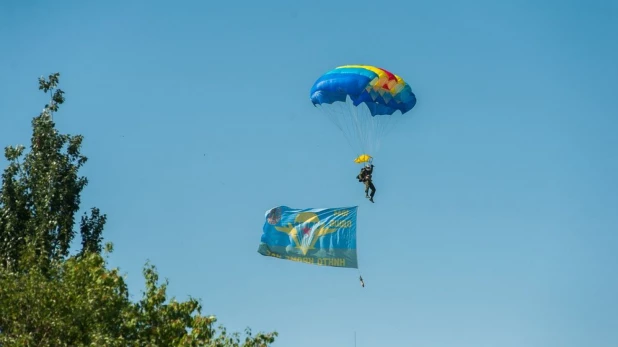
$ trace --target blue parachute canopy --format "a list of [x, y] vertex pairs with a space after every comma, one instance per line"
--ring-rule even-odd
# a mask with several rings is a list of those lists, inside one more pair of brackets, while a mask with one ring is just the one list
[[353, 105], [357, 106], [363, 103], [368, 107], [372, 116], [379, 115], [391, 115], [398, 110], [403, 114], [411, 110], [416, 105], [416, 97], [407, 83], [400, 77], [386, 70], [372, 66], [362, 65], [346, 65], [327, 72], [316, 81], [310, 91], [310, 97], [313, 105], [330, 104], [337, 102], [345, 102], [348, 97], [352, 100]]
[[[411, 88], [401, 77], [381, 68], [365, 65], [345, 65], [327, 72], [318, 78], [310, 90], [310, 101], [340, 129], [357, 156], [374, 157], [379, 150], [382, 140], [386, 136], [405, 114], [415, 107], [417, 100]], [[357, 158], [356, 162], [363, 162]]]

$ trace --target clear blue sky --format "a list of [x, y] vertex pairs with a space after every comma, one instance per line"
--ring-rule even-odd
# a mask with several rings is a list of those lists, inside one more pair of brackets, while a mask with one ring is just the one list
[[[29, 143], [31, 118], [39, 113], [47, 99], [37, 88], [37, 77], [58, 71], [68, 100], [56, 117], [60, 131], [85, 135], [84, 153], [91, 159], [82, 172], [91, 180], [83, 195], [83, 207], [99, 206], [109, 217], [104, 239], [116, 245], [110, 263], [126, 274], [135, 300], [143, 288], [142, 267], [149, 258], [170, 281], [169, 293], [183, 300], [189, 295], [202, 298], [205, 309], [230, 329], [279, 330], [278, 347], [353, 346], [357, 330], [357, 346], [491, 347], [618, 346], [618, 135], [618, 4], [614, 1], [387, 1], [233, 1], [182, 1], [176, 5], [162, 1], [57, 2], [4, 0], [0, 5], [0, 145]], [[407, 121], [388, 136], [375, 163], [376, 204], [369, 203], [355, 178], [358, 168], [341, 133], [309, 103], [309, 89], [321, 73], [343, 64], [368, 64], [384, 67], [408, 80], [419, 100]], [[297, 208], [359, 205], [359, 260], [366, 287], [361, 289], [355, 270], [313, 266], [263, 257], [256, 253], [266, 209], [281, 204]]]

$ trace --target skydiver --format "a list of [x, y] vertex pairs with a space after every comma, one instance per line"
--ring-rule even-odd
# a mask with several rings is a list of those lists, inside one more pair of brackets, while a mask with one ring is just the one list
[[[372, 181], [372, 176], [374, 165], [372, 164], [362, 168], [360, 173], [356, 177], [359, 182], [363, 182], [365, 185], [365, 190], [366, 196], [373, 204], [373, 198], [375, 194], [376, 189]], [[371, 194], [368, 193], [371, 188]]]

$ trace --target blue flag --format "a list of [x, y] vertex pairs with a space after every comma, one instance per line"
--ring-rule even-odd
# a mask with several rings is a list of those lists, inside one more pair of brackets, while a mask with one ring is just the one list
[[296, 209], [285, 206], [279, 206], [266, 211], [262, 237], [258, 252], [262, 255], [317, 265], [350, 268], [358, 268], [356, 248], [356, 230], [357, 206], [337, 208], [318, 208]]

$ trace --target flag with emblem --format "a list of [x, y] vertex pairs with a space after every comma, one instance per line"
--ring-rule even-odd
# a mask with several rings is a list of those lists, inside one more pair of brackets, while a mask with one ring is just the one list
[[257, 252], [266, 256], [317, 265], [350, 268], [358, 268], [356, 248], [356, 232], [357, 206], [333, 208], [309, 208], [301, 209], [279, 206], [266, 211], [261, 241]]

